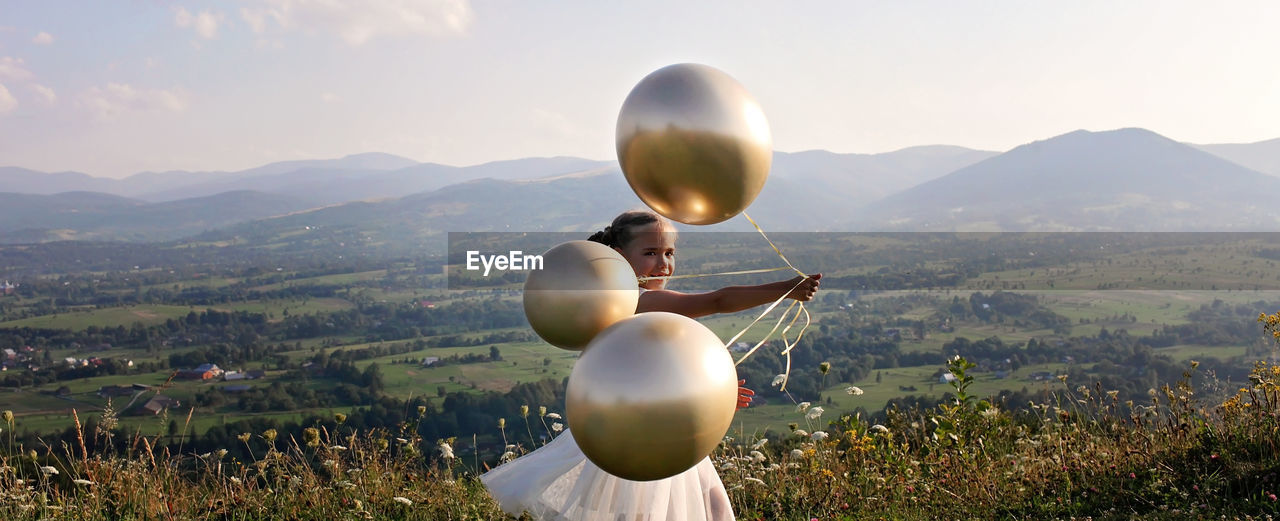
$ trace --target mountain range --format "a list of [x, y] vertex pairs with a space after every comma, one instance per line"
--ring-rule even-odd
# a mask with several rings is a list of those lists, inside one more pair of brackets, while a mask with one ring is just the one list
[[[359, 154], [338, 159], [281, 162], [243, 171], [142, 173], [122, 179], [105, 179], [74, 172], [47, 173], [0, 166], [0, 242], [19, 243], [73, 239], [151, 241], [237, 237], [265, 241], [285, 236], [306, 242], [309, 231], [358, 240], [372, 247], [410, 244], [445, 231], [598, 229], [622, 209], [644, 207], [627, 185], [615, 162], [564, 157], [519, 159], [462, 167], [417, 162], [388, 154]], [[1102, 132], [1075, 131], [998, 153], [950, 146], [922, 146], [881, 154], [841, 154], [818, 150], [776, 154], [766, 187], [748, 211], [771, 230], [975, 230], [998, 231], [1115, 230], [1280, 230], [1280, 215], [1272, 209], [1280, 193], [1280, 139], [1245, 145], [1187, 145], [1139, 128]], [[734, 219], [710, 228], [735, 231], [751, 229], [744, 220]]]

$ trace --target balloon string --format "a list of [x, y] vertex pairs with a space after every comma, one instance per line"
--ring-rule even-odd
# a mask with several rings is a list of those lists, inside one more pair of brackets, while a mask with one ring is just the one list
[[[791, 364], [791, 352], [799, 343], [811, 322], [811, 315], [805, 307], [803, 302], [797, 301], [791, 304], [782, 314], [772, 329], [740, 358], [735, 362], [735, 366], [739, 365], [752, 355], [770, 339], [786, 319], [793, 309], [797, 309], [790, 322], [782, 330], [780, 335], [784, 345], [784, 350], [780, 353], [786, 357], [786, 363], [781, 384], [780, 391], [785, 391], [789, 376]], [[771, 304], [754, 320], [743, 329], [736, 334], [725, 344], [728, 349], [735, 341], [771, 312], [797, 288], [808, 279], [808, 275], [796, 268], [767, 236], [762, 228], [744, 211], [743, 215], [755, 228], [787, 266], [803, 278], [794, 286]], [[806, 319], [794, 341], [787, 339], [787, 334], [799, 319], [802, 314]]]

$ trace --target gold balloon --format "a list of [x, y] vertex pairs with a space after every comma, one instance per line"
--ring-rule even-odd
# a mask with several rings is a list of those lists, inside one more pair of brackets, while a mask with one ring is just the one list
[[629, 94], [621, 109], [616, 130], [616, 145], [620, 166], [628, 182], [640, 199], [658, 213], [679, 222], [698, 225], [713, 224], [729, 219], [742, 211], [756, 198], [766, 181], [772, 161], [772, 141], [768, 123], [759, 105], [739, 83], [727, 74], [712, 67], [696, 64], [677, 64], [660, 69], [646, 76]]
[[581, 350], [601, 331], [614, 323], [635, 313], [639, 295], [638, 283], [633, 269], [621, 254], [612, 248], [599, 243], [587, 241], [571, 241], [553, 247], [542, 255], [543, 269], [531, 271], [524, 284], [523, 304], [526, 317], [536, 333], [547, 342], [559, 347], [572, 350]]
[[715, 448], [729, 428], [736, 409], [737, 375], [731, 356], [714, 333], [693, 319], [667, 312], [646, 312], [620, 321], [599, 334], [587, 347], [571, 372], [566, 392], [566, 417], [575, 441], [588, 459], [610, 474], [633, 481], [657, 480], [676, 475], [697, 464]]

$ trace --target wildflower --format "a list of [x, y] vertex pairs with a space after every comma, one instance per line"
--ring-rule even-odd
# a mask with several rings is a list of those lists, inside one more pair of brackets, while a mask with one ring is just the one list
[[554, 420], [558, 420], [563, 418], [560, 414], [552, 412], [553, 413], [547, 413], [545, 416], [550, 419]]
[[505, 418], [499, 418], [498, 421], [498, 428], [500, 429], [504, 429], [505, 427]]
[[95, 484], [92, 481], [84, 479], [76, 479], [72, 482], [78, 485], [85, 486], [91, 486]]
[[513, 451], [507, 450], [509, 451], [504, 452], [502, 456], [500, 457], [500, 461], [509, 461], [515, 459], [516, 455]]
[[819, 442], [823, 441], [828, 438], [828, 434], [823, 431], [816, 431], [810, 436], [813, 441]]
[[864, 394], [864, 392], [861, 388], [854, 386], [850, 386], [845, 389], [846, 394], [857, 396]]
[[799, 459], [804, 457], [804, 453], [802, 450], [798, 449], [793, 449], [790, 453], [790, 457], [794, 459]]
[[396, 437], [396, 441], [401, 444], [408, 444], [409, 440], [406, 439], [401, 437]]
[[797, 406], [796, 410], [799, 412], [803, 412], [807, 410], [810, 406], [810, 402], [806, 401], [802, 402], [800, 402]]
[[1117, 390], [1111, 390], [1106, 393], [1109, 398], [1113, 400], [1113, 401], [1118, 399], [1118, 395], [1119, 391]]
[[737, 468], [735, 464], [732, 462], [725, 462], [720, 468], [720, 470], [725, 471], [732, 470]]
[[780, 465], [775, 463], [771, 463], [765, 470], [770, 472], [779, 470], [781, 467]]
[[237, 478], [239, 477], [230, 477], [230, 481], [234, 484], [238, 485], [242, 483], [241, 479]]
[[830, 367], [830, 363], [824, 361], [819, 364], [819, 370], [821, 374], [825, 376], [829, 373]]
[[342, 424], [346, 421], [347, 417], [347, 415], [342, 413], [335, 413], [334, 416], [335, 422], [338, 424]]
[[752, 445], [752, 449], [758, 450], [764, 446], [768, 443], [768, 438], [762, 438], [756, 442]]
[[322, 462], [322, 466], [329, 468], [336, 468], [338, 463], [334, 460], [330, 459], [327, 459]]
[[268, 429], [262, 433], [262, 437], [270, 443], [276, 440], [278, 432], [274, 429]]
[[774, 377], [772, 381], [771, 386], [776, 387], [782, 385], [786, 380], [786, 374], [779, 374]]
[[417, 407], [417, 412], [420, 418], [421, 417], [425, 417], [427, 410], [426, 406], [421, 405]]
[[340, 488], [355, 488], [356, 486], [355, 484], [347, 480], [343, 480], [335, 483], [335, 487]]
[[1150, 388], [1148, 391], [1149, 396], [1155, 397], [1157, 394], [1157, 390], [1153, 388]]
[[564, 427], [562, 423], [556, 422], [551, 425], [551, 430], [554, 432], [560, 432], [562, 431]]
[[413, 506], [413, 501], [407, 498], [400, 496], [396, 496], [391, 499], [406, 506]]
[[333, 445], [332, 444], [331, 449], [339, 451], [344, 451], [348, 448], [342, 445]]
[[251, 436], [251, 433], [246, 432], [237, 436], [237, 437], [241, 442], [246, 443], [248, 442]]
[[802, 429], [796, 429], [794, 432], [795, 435], [799, 437], [807, 437], [810, 435], [809, 434], [806, 430]]
[[303, 430], [303, 438], [307, 446], [315, 447], [319, 445], [319, 429], [312, 427], [308, 427]]
[[226, 456], [227, 452], [228, 452], [227, 449], [217, 449], [219, 450], [215, 451], [216, 456], [220, 459]]
[[520, 408], [520, 414], [522, 418], [526, 418], [528, 416], [529, 410], [529, 406], [527, 405], [522, 405]]
[[806, 419], [811, 420], [815, 420], [819, 418], [823, 414], [824, 410], [822, 407], [813, 407], [806, 413]]
[[1061, 382], [1065, 383], [1068, 379], [1068, 375], [1064, 374], [1060, 375], [1057, 375], [1057, 377]]
[[45, 475], [58, 475], [59, 471], [55, 467], [49, 466], [43, 466], [38, 470]]
[[538, 415], [541, 417], [545, 417], [547, 414], [547, 408], [544, 406], [540, 406], [538, 410]]
[[979, 413], [984, 417], [988, 419], [993, 419], [997, 417], [1000, 412], [998, 407], [990, 407]]
[[759, 485], [764, 486], [765, 484], [763, 481], [757, 478], [751, 477], [746, 477], [748, 478], [744, 478], [744, 480], [750, 483]]
[[1199, 362], [1195, 360], [1190, 360], [1190, 365], [1193, 370], [1199, 367], [1200, 362]]
[[881, 424], [874, 424], [870, 429], [874, 433], [886, 435], [890, 433], [889, 429], [885, 426]]
[[438, 449], [444, 459], [453, 459], [455, 456], [452, 448], [450, 444], [445, 440], [441, 440], [438, 445]]
[[15, 416], [12, 410], [3, 410], [2, 417], [5, 423], [12, 425], [14, 421]]
[[761, 452], [757, 450], [752, 450], [749, 455], [752, 461], [756, 463], [762, 463], [766, 461], [766, 457]]

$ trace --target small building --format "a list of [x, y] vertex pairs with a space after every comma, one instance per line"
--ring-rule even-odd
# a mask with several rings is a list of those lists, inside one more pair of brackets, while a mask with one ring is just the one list
[[178, 371], [177, 378], [200, 380], [211, 380], [216, 379], [222, 376], [223, 370], [219, 368], [214, 364], [207, 363], [201, 365], [194, 369], [190, 370]]
[[265, 370], [261, 369], [253, 369], [255, 370], [250, 370], [246, 373], [248, 379], [256, 379], [265, 378], [266, 374]]
[[428, 357], [423, 357], [421, 364], [424, 367], [434, 366], [433, 365], [439, 362], [439, 357], [433, 356]]
[[235, 381], [247, 379], [247, 375], [245, 373], [238, 371], [226, 371], [223, 375], [224, 381]]
[[938, 383], [942, 383], [946, 384], [957, 381], [955, 375], [949, 372], [945, 372], [939, 376]]
[[142, 405], [142, 410], [153, 415], [157, 415], [171, 407], [175, 408], [180, 406], [180, 401], [176, 399], [158, 394]]
[[131, 386], [111, 385], [113, 386], [102, 386], [97, 393], [98, 396], [105, 398], [133, 395], [132, 394], [137, 391]]

